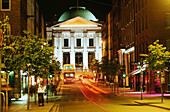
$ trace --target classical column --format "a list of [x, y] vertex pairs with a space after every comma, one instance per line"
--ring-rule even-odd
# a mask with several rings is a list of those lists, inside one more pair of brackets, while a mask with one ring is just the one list
[[62, 45], [63, 41], [61, 40], [64, 40], [60, 37], [59, 36], [58, 46], [59, 44], [58, 56], [58, 60], [59, 60], [61, 64], [61, 68], [63, 68], [63, 56]]
[[83, 59], [83, 69], [88, 69], [88, 58], [87, 45], [87, 37], [84, 37], [84, 46]]
[[71, 45], [70, 48], [71, 46], [70, 57], [70, 64], [73, 64], [75, 68], [75, 50], [74, 52], [75, 43], [74, 36], [70, 36], [70, 41]]
[[57, 42], [58, 38], [54, 37], [54, 44], [55, 48], [54, 49], [54, 56], [56, 59], [58, 52], [58, 40]]

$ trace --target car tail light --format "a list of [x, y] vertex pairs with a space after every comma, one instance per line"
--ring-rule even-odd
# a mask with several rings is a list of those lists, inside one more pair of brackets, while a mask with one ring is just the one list
[[64, 79], [64, 82], [66, 82], [66, 79]]

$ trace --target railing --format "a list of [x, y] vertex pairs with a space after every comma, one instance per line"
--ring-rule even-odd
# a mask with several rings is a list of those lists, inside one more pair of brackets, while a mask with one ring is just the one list
[[[0, 92], [0, 94], [4, 95], [3, 96], [3, 108], [2, 112], [5, 112], [5, 94], [2, 92]], [[0, 96], [1, 98], [1, 95]], [[1, 110], [1, 109], [0, 108], [0, 110]]]

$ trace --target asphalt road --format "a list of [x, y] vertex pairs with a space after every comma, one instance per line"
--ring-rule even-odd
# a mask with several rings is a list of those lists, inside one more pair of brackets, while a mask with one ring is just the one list
[[135, 102], [133, 101], [139, 99], [135, 97], [131, 97], [115, 96], [112, 94], [107, 94], [97, 91], [93, 86], [89, 86], [89, 84], [83, 84], [79, 81], [77, 81], [73, 84], [64, 84], [62, 87], [62, 94], [56, 101], [56, 103], [54, 111], [59, 112], [152, 112], [150, 111], [157, 112], [169, 112], [169, 110], [166, 110], [161, 108], [143, 105], [133, 103]]

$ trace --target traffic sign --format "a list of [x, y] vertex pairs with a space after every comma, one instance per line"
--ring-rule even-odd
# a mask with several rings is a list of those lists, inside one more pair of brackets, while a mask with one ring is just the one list
[[0, 47], [2, 47], [3, 43], [3, 30], [0, 26]]

